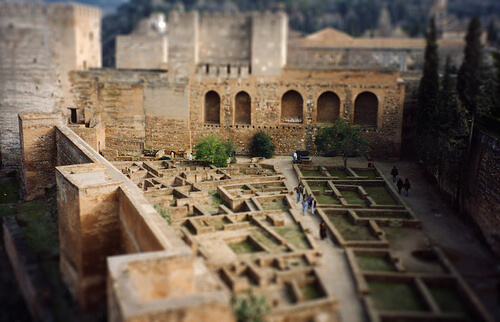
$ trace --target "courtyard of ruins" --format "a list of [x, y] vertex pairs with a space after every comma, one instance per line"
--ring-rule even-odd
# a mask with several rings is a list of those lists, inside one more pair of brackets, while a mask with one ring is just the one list
[[[236, 297], [246, 297], [250, 290], [256, 295], [265, 297], [271, 309], [266, 317], [270, 320], [317, 318], [326, 321], [365, 321], [425, 320], [446, 321], [492, 320], [488, 311], [441, 249], [432, 244], [422, 231], [422, 223], [397, 190], [378, 167], [368, 167], [365, 158], [352, 159], [347, 169], [333, 162], [334, 158], [313, 157], [312, 164], [291, 164], [290, 157], [276, 157], [270, 160], [254, 160], [243, 158], [225, 168], [208, 167], [199, 162], [180, 159], [165, 161], [152, 160], [112, 162], [115, 166], [141, 189], [145, 197], [174, 229], [178, 235], [219, 279], [227, 290]], [[314, 217], [308, 209], [305, 216], [293, 190], [300, 180], [304, 185], [306, 192], [313, 194], [318, 203]], [[320, 240], [318, 229], [321, 219], [326, 222], [328, 229], [328, 240]], [[163, 297], [161, 290], [152, 293]]]

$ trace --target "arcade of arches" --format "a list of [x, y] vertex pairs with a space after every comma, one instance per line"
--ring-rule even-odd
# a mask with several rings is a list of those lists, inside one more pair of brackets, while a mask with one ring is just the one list
[[[362, 92], [356, 98], [354, 104], [354, 124], [366, 127], [377, 127], [378, 111], [378, 100], [376, 95], [370, 92]], [[294, 90], [290, 90], [283, 95], [281, 101], [281, 123], [303, 123], [303, 109], [304, 101], [301, 94]], [[320, 95], [317, 101], [317, 110], [316, 121], [319, 123], [333, 123], [339, 118], [341, 102], [339, 96], [331, 91], [326, 91]], [[239, 91], [235, 97], [235, 107], [234, 124], [251, 124], [251, 113], [252, 108], [250, 95], [244, 91]], [[206, 124], [220, 124], [220, 116], [221, 100], [219, 94], [212, 90], [205, 93], [204, 112], [204, 119]]]

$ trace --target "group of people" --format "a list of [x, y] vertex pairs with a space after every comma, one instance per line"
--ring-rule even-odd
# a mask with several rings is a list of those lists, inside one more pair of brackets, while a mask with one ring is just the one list
[[[401, 190], [404, 189], [404, 195], [408, 197], [409, 189], [411, 189], [411, 185], [408, 178], [405, 179], [403, 183], [403, 180], [400, 178], [398, 178], [396, 185], [398, 189], [400, 195], [401, 194]], [[394, 167], [393, 165], [393, 169], [391, 170], [391, 174], [393, 178], [393, 182], [396, 182], [396, 180], [399, 174], [399, 172], [395, 165]]]
[[297, 204], [302, 198], [301, 206], [302, 204], [302, 212], [305, 216], [307, 208], [308, 209], [310, 209], [311, 215], [314, 215], [314, 209], [316, 208], [317, 202], [313, 195], [311, 194], [307, 194], [304, 190], [304, 188], [301, 182], [300, 182], [298, 186], [294, 189], [296, 192], [297, 199], [296, 200]]

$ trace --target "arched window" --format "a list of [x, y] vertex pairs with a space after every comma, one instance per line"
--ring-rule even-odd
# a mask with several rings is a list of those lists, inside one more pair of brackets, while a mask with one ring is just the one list
[[362, 126], [373, 127], [377, 127], [378, 111], [378, 100], [375, 94], [368, 92], [363, 92], [357, 96], [354, 105], [354, 124]]
[[235, 100], [235, 123], [240, 124], [251, 124], [251, 99], [248, 93], [241, 91], [236, 95]]
[[334, 123], [338, 119], [340, 112], [340, 100], [337, 94], [330, 91], [326, 91], [318, 98], [317, 107], [317, 122], [322, 123]]
[[206, 123], [215, 124], [219, 124], [220, 122], [220, 96], [214, 91], [210, 91], [206, 93], [205, 98], [205, 102], [204, 106], [205, 110], [205, 118], [204, 122]]
[[281, 103], [281, 122], [288, 123], [303, 123], [303, 99], [301, 95], [297, 91], [291, 90], [283, 95]]

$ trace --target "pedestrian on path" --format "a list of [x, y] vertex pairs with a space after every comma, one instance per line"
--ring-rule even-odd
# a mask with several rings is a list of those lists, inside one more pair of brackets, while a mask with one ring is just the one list
[[404, 191], [404, 195], [407, 196], [408, 196], [408, 192], [410, 188], [411, 190], [411, 186], [408, 178], [406, 178], [403, 184]]
[[297, 196], [296, 194], [297, 201], [296, 199], [297, 204], [300, 200], [301, 198], [301, 195], [303, 191], [302, 183], [299, 183], [299, 184], [295, 189]]
[[397, 183], [397, 187], [398, 189], [400, 195], [401, 193], [401, 191], [403, 187], [403, 182], [401, 178], [399, 178]]
[[391, 174], [393, 177], [393, 182], [396, 182], [396, 179], [399, 173], [397, 168], [395, 167], [397, 166], [393, 166], [393, 169], [391, 170]]
[[307, 200], [306, 196], [303, 197], [302, 206], [302, 210], [304, 217], [306, 212], [306, 211], [308, 203], [307, 204]]
[[312, 200], [312, 194], [308, 194], [307, 197], [308, 208], [310, 209]]
[[293, 164], [295, 164], [297, 160], [297, 154], [295, 151], [292, 155], [293, 160], [292, 161]]
[[313, 196], [311, 204], [311, 215], [314, 215], [314, 211], [317, 205], [317, 202], [315, 198]]
[[327, 230], [326, 223], [323, 221], [321, 221], [319, 229], [320, 235], [321, 240], [324, 240], [327, 236]]

